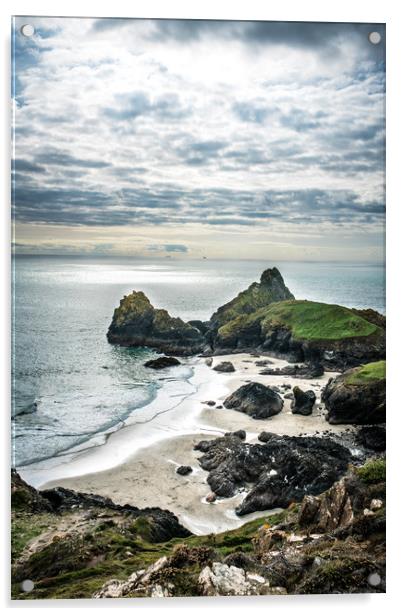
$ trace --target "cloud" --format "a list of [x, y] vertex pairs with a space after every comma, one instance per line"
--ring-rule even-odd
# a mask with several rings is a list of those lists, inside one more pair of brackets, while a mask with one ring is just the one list
[[192, 250], [185, 237], [154, 240], [150, 228], [173, 233], [175, 229], [197, 228], [200, 242], [208, 243], [211, 234], [223, 234], [251, 244], [260, 232], [291, 242], [302, 230], [307, 242], [316, 236], [350, 232], [350, 251], [371, 232], [382, 233], [384, 221], [384, 88], [385, 82], [384, 45], [371, 46], [366, 36], [373, 28], [386, 35], [382, 24], [324, 24], [260, 22], [46, 18], [32, 18], [37, 34], [30, 40], [17, 34], [23, 19], [16, 18], [15, 53], [16, 78], [14, 91], [15, 151], [13, 191], [13, 215], [17, 225], [70, 227], [73, 238], [78, 228], [88, 228], [104, 244], [102, 229], [111, 228], [122, 233], [128, 225], [144, 236], [143, 247], [156, 246], [170, 253], [168, 247], [185, 246], [189, 256]]
[[164, 251], [168, 253], [187, 253], [189, 248], [185, 245], [181, 244], [153, 244], [146, 247], [151, 252], [159, 252]]

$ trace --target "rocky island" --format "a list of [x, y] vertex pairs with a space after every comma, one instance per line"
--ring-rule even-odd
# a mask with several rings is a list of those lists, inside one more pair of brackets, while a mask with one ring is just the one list
[[[277, 268], [264, 270], [260, 279], [214, 312], [208, 321], [186, 321], [152, 305], [142, 290], [126, 295], [115, 310], [107, 335], [108, 342], [126, 347], [147, 347], [155, 350], [155, 357], [144, 364], [167, 379], [177, 367], [191, 366], [200, 383], [184, 401], [154, 418], [159, 440], [133, 454], [121, 465], [104, 471], [55, 481], [37, 490], [26, 483], [15, 470], [12, 474], [13, 597], [26, 598], [19, 584], [27, 578], [35, 583], [34, 597], [143, 597], [365, 592], [385, 592], [385, 317], [372, 310], [360, 310], [293, 297]], [[111, 449], [120, 436], [118, 432], [104, 445]], [[145, 432], [149, 424], [142, 422], [132, 428]]]

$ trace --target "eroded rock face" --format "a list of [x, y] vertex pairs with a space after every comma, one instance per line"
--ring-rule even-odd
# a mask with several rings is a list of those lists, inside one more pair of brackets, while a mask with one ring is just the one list
[[214, 562], [211, 567], [207, 566], [201, 571], [198, 581], [200, 591], [203, 596], [240, 596], [255, 595], [278, 594], [286, 594], [286, 590], [271, 588], [269, 582], [263, 577], [255, 573], [247, 572], [244, 569], [218, 562]]
[[293, 389], [293, 395], [294, 397], [291, 403], [291, 409], [293, 414], [299, 414], [305, 416], [311, 415], [312, 413], [316, 398], [314, 391], [310, 390], [304, 391], [296, 385]]
[[203, 453], [199, 460], [201, 467], [209, 473], [207, 481], [213, 492], [222, 497], [232, 497], [241, 486], [252, 486], [246, 497], [235, 512], [239, 515], [288, 506], [291, 502], [299, 501], [307, 494], [318, 494], [329, 488], [346, 471], [351, 455], [349, 450], [328, 438], [306, 437], [288, 437], [266, 432], [266, 444], [249, 444], [232, 435], [198, 443], [195, 448]]
[[224, 406], [228, 409], [233, 409], [247, 414], [252, 417], [260, 419], [267, 418], [277, 414], [282, 410], [284, 404], [280, 395], [272, 388], [259, 383], [253, 382], [242, 386], [225, 399]]
[[203, 334], [196, 328], [178, 318], [171, 317], [167, 311], [154, 308], [144, 293], [134, 291], [129, 295], [124, 297], [120, 302], [120, 306], [115, 309], [112, 321], [107, 334], [108, 341], [123, 346], [147, 346], [163, 352], [178, 355], [190, 355], [202, 352], [205, 347], [205, 340]]
[[353, 382], [353, 377], [358, 369], [353, 369], [345, 372], [334, 379], [330, 379], [322, 393], [321, 399], [325, 404], [326, 409], [328, 410], [327, 419], [331, 424], [369, 424], [384, 423], [386, 420], [386, 384], [385, 379], [381, 379], [371, 382], [367, 382], [358, 384]]

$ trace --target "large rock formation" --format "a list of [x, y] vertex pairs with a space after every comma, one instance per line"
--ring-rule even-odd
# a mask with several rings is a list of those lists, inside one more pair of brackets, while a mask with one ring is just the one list
[[134, 291], [129, 295], [124, 297], [120, 302], [120, 306], [115, 309], [112, 322], [107, 333], [108, 341], [123, 346], [147, 346], [169, 354], [184, 355], [190, 355], [202, 352], [205, 347], [205, 341], [201, 332], [196, 328], [186, 323], [179, 318], [172, 318], [166, 310], [154, 308], [144, 293]]
[[235, 511], [239, 515], [281, 507], [286, 507], [292, 502], [301, 500], [305, 494], [319, 494], [332, 485], [346, 470], [351, 457], [349, 450], [328, 438], [306, 437], [289, 437], [272, 434], [265, 444], [247, 444], [232, 435], [198, 443], [195, 448], [203, 453], [199, 460], [201, 467], [209, 473], [207, 481], [213, 492], [222, 497], [232, 497], [241, 486], [252, 486], [246, 497]]
[[233, 409], [244, 413], [256, 419], [264, 419], [277, 414], [282, 410], [284, 402], [279, 394], [271, 388], [259, 383], [253, 382], [242, 386], [235, 391], [229, 396], [225, 400], [223, 404], [228, 409]]
[[344, 370], [368, 361], [376, 361], [385, 357], [385, 317], [372, 310], [354, 310], [340, 306], [294, 299], [277, 268], [264, 270], [259, 283], [255, 282], [247, 289], [216, 311], [208, 322], [194, 321], [186, 323], [179, 318], [172, 318], [166, 310], [155, 309], [143, 292], [134, 292], [123, 298], [115, 312], [107, 335], [109, 342], [127, 346], [147, 346], [163, 352], [178, 355], [190, 355], [200, 353], [220, 354], [244, 351], [259, 351], [286, 358], [294, 362], [305, 362], [318, 375], [324, 367], [329, 370]]
[[273, 302], [295, 299], [293, 295], [286, 286], [282, 277], [278, 269], [274, 267], [263, 272], [259, 283], [255, 282], [229, 302], [220, 307], [212, 316], [210, 320], [210, 328], [214, 331], [216, 331], [225, 324], [237, 317], [251, 314], [260, 308], [266, 307]]
[[334, 379], [329, 380], [322, 394], [322, 398], [328, 411], [327, 420], [332, 424], [350, 423], [355, 424], [369, 424], [384, 423], [386, 419], [386, 395], [385, 360], [368, 364], [348, 370]]
[[256, 349], [280, 357], [287, 358], [295, 362], [305, 362], [312, 365], [321, 365], [330, 370], [341, 370], [369, 361], [385, 358], [385, 330], [372, 322], [367, 320], [346, 307], [302, 300], [289, 300], [274, 303], [248, 314], [241, 315], [219, 327], [212, 342], [215, 353]]

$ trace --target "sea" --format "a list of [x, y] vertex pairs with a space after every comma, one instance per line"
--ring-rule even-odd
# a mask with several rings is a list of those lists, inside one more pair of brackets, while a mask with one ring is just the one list
[[187, 363], [171, 369], [165, 374], [145, 368], [143, 363], [157, 354], [149, 349], [120, 348], [107, 343], [106, 334], [114, 310], [123, 296], [134, 290], [143, 290], [155, 307], [167, 309], [171, 315], [187, 320], [194, 319], [207, 320], [217, 307], [228, 301], [259, 278], [266, 268], [276, 266], [281, 272], [286, 284], [296, 298], [313, 300], [359, 308], [372, 308], [385, 314], [385, 270], [383, 265], [365, 263], [335, 263], [214, 260], [195, 260], [174, 258], [152, 259], [125, 257], [28, 256], [19, 254], [13, 258], [12, 405], [12, 464], [17, 468], [64, 455], [68, 452], [99, 445], [112, 432], [124, 426], [138, 409], [150, 404], [166, 390], [171, 395], [173, 390], [181, 391], [193, 372]]

